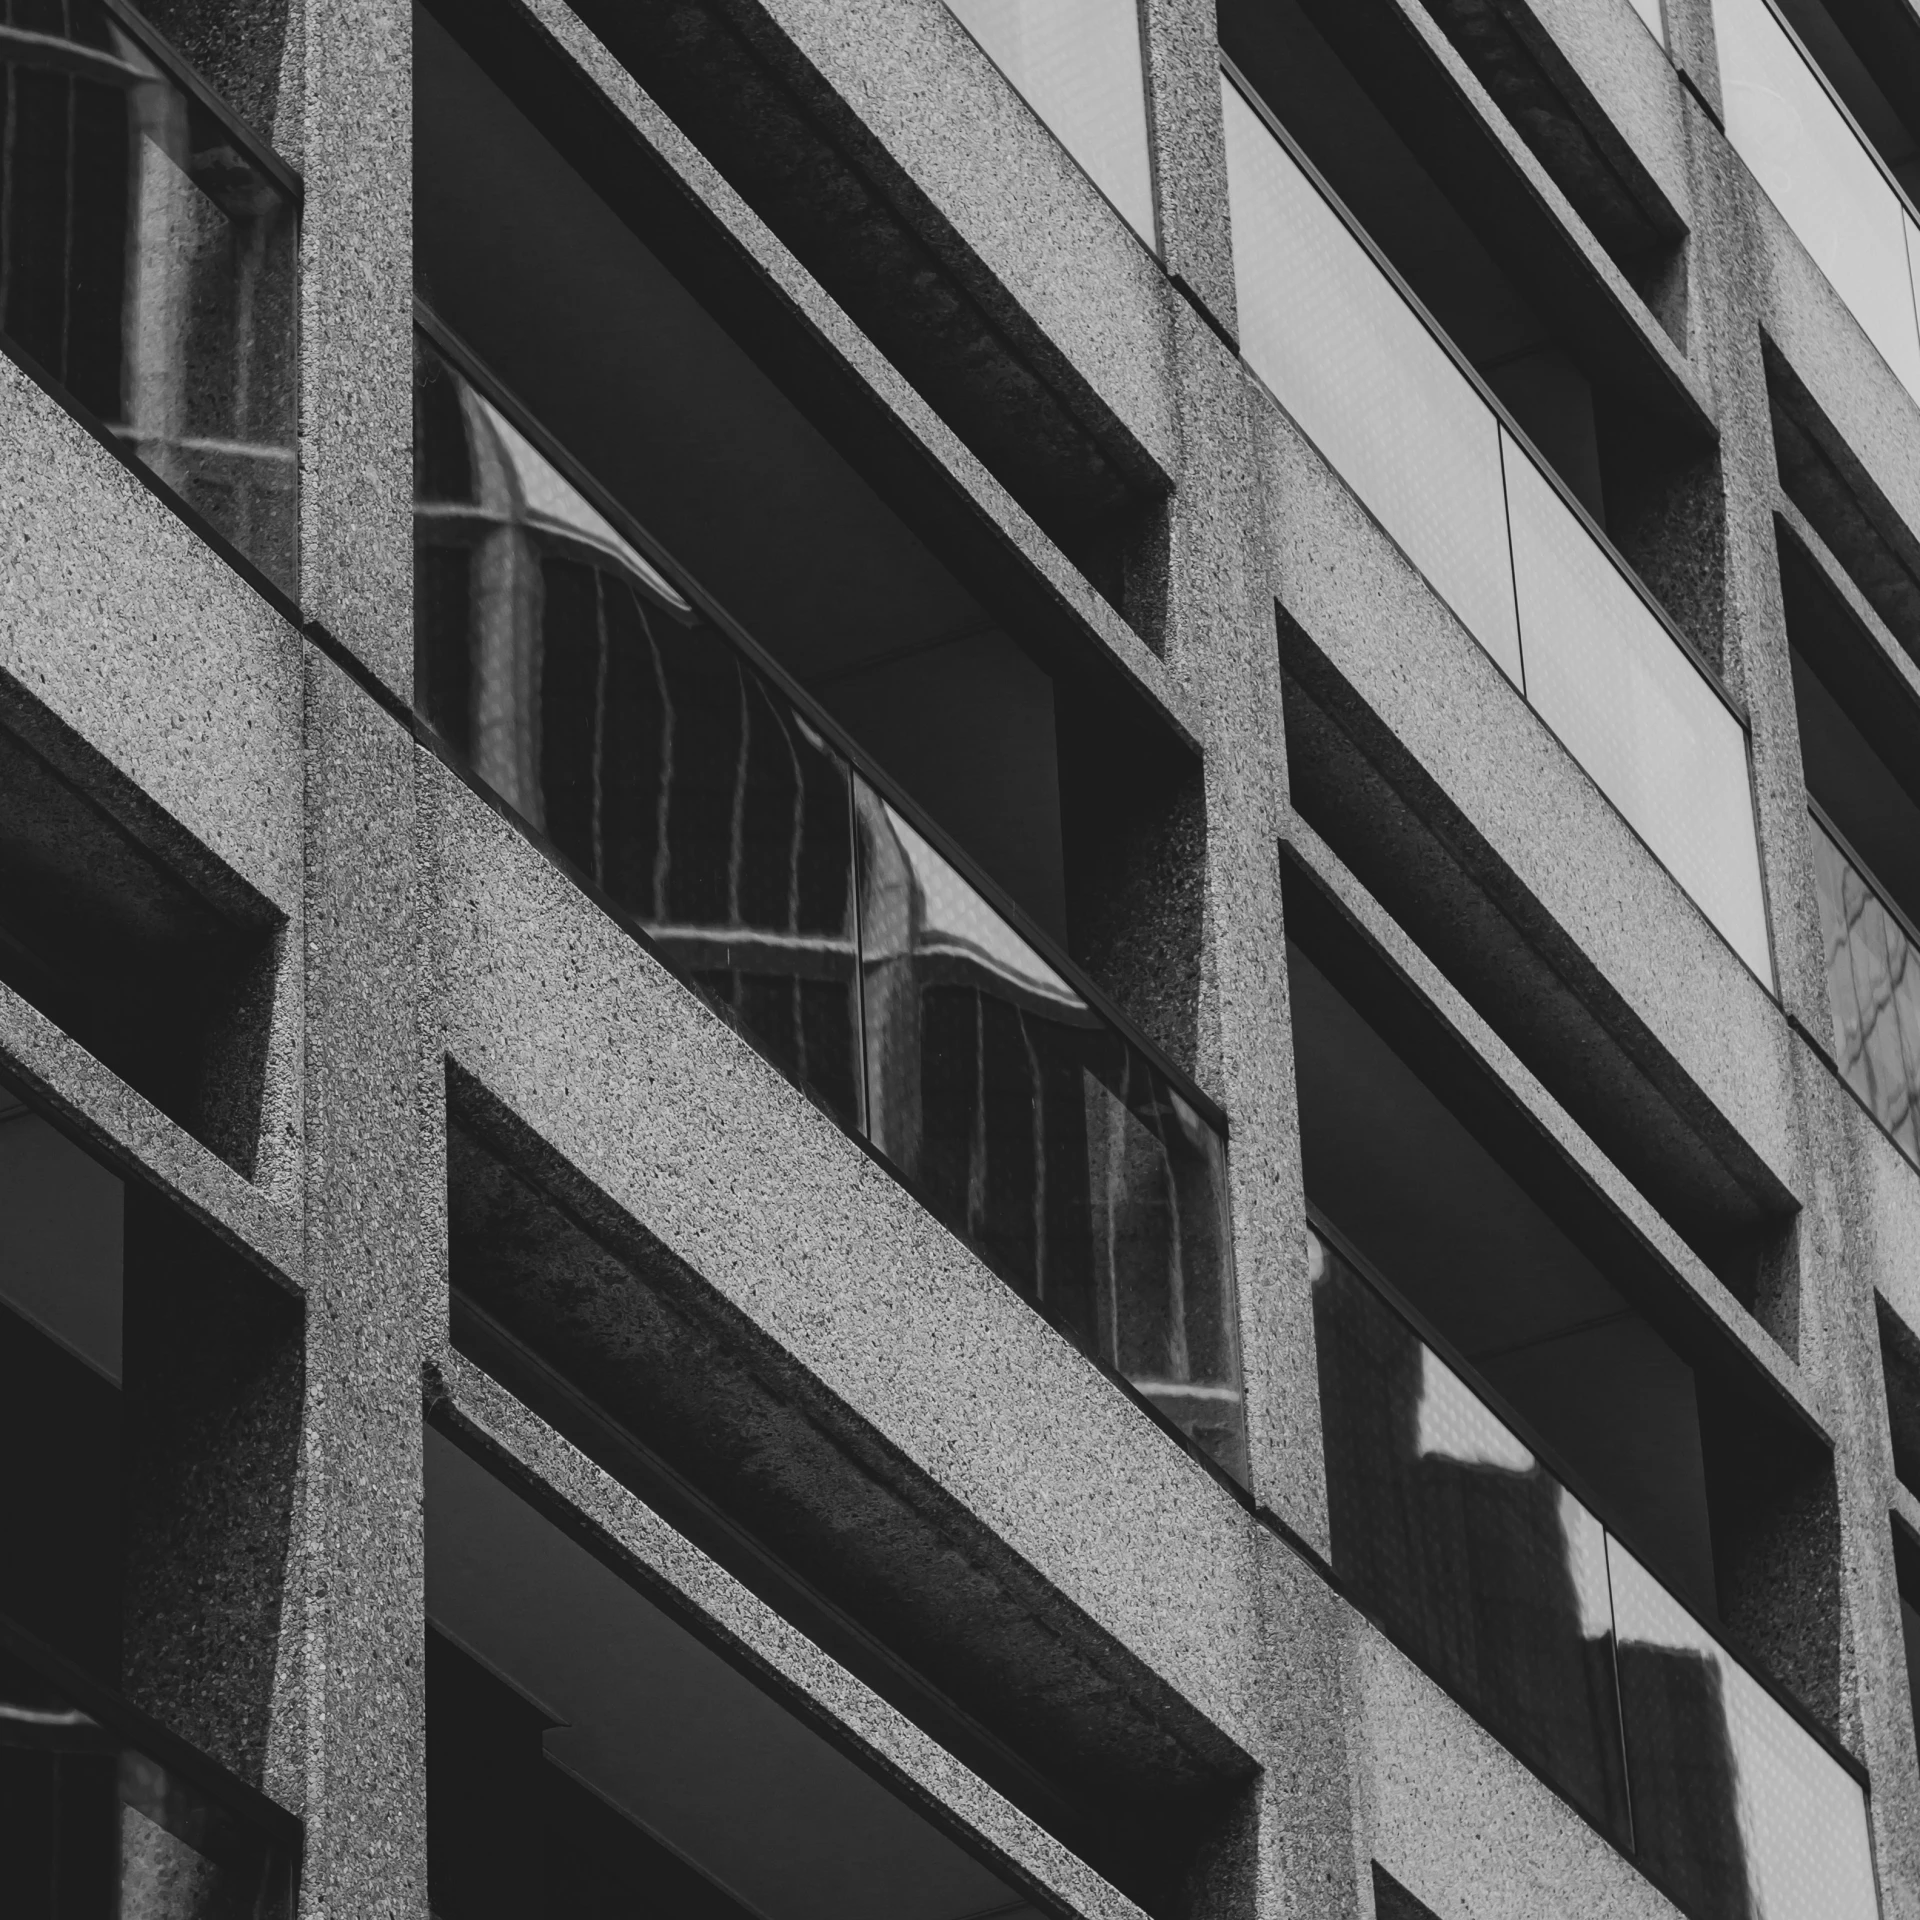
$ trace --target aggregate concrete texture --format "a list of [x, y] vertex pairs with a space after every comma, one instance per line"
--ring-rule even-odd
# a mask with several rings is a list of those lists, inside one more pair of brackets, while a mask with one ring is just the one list
[[1252, 1531], [1244, 1510], [912, 1200], [883, 1170], [435, 761], [422, 761], [439, 820], [448, 1056], [867, 1422], [1241, 1744], [1251, 1709]]
[[[699, 0], [826, 117], [938, 273], [967, 296], [1135, 506], [1122, 594], [955, 425], [954, 384], [918, 382], [687, 129], [564, 0], [528, 0], [516, 19], [575, 64], [644, 164], [669, 178], [850, 390], [882, 439], [1194, 761], [1195, 779], [1101, 946], [1127, 1004], [1171, 1010], [1198, 1082], [1225, 1109], [1252, 1494], [1239, 1499], [412, 734], [410, 10], [398, 0], [167, 6], [168, 28], [304, 174], [299, 611], [266, 601], [38, 384], [0, 357], [0, 716], [181, 882], [273, 936], [258, 1160], [215, 1154], [13, 990], [0, 985], [0, 1075], [259, 1287], [260, 1341], [207, 1342], [217, 1421], [144, 1387], [153, 1452], [140, 1507], [136, 1687], [151, 1708], [305, 1820], [301, 1916], [426, 1918], [423, 1457], [429, 1421], [543, 1502], [1062, 1914], [1134, 1920], [1139, 1908], [463, 1355], [449, 1339], [449, 1086], [477, 1088], [614, 1215], [657, 1243], [901, 1475], [966, 1518], [1139, 1711], [1188, 1728], [1228, 1807], [1196, 1857], [1179, 1920], [1368, 1920], [1377, 1863], [1440, 1920], [1671, 1920], [1666, 1898], [1355, 1611], [1332, 1578], [1292, 1049], [1282, 856], [1312, 878], [1739, 1352], [1832, 1443], [1833, 1552], [1782, 1579], [1759, 1624], [1839, 1739], [1866, 1764], [1884, 1913], [1920, 1920], [1920, 1790], [1889, 1514], [1920, 1518], [1891, 1464], [1878, 1303], [1920, 1334], [1920, 1176], [1840, 1081], [1832, 1060], [1774, 525], [1785, 519], [1886, 658], [1890, 686], [1920, 695], [1904, 643], [1781, 492], [1769, 372], [1785, 367], [1920, 543], [1920, 416], [1720, 133], [1709, 0], [1669, 0], [1669, 56], [1626, 0], [1496, 0], [1560, 82], [1588, 136], [1678, 222], [1685, 323], [1648, 305], [1421, 0], [1390, 2], [1595, 306], [1592, 338], [1689, 424], [1703, 464], [1666, 562], [1700, 576], [1704, 646], [1747, 711], [1778, 985], [1757, 981], [1239, 359], [1212, 0], [1142, 0], [1161, 256], [1143, 244], [940, 0]], [[1764, 1186], [1777, 1231], [1752, 1313], [1293, 804], [1279, 622], [1300, 634], [1569, 951]], [[190, 1322], [149, 1326], [156, 1357]]]
[[945, 6], [921, 0], [770, 0], [765, 15], [852, 110], [1020, 309], [1068, 360], [1165, 471], [1175, 466], [1169, 292], [1160, 264]]

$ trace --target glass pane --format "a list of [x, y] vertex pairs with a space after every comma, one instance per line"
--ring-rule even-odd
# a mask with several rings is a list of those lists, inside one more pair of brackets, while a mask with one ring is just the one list
[[120, 1914], [136, 1920], [281, 1920], [290, 1910], [287, 1856], [248, 1824], [73, 1704], [17, 1657], [0, 1650], [0, 1909], [28, 1920], [67, 1920], [67, 1916]]
[[1920, 1162], [1920, 961], [1902, 928], [1816, 818], [1811, 820], [1815, 875], [1826, 953], [1836, 1059], [1843, 1077], [1908, 1154]]
[[948, 0], [954, 13], [1150, 247], [1157, 243], [1137, 0]]
[[1364, 1606], [1409, 1653], [1597, 1824], [1626, 1845], [1628, 1830], [1614, 1679], [1604, 1540], [1598, 1523], [1339, 1253], [1313, 1235], [1309, 1246], [1334, 1566]]
[[1864, 1794], [1859, 1785], [1619, 1544], [1609, 1539], [1608, 1550], [1619, 1650], [1620, 1689], [1638, 1854], [1695, 1920], [1871, 1920], [1878, 1914]]
[[1310, 438], [1514, 682], [1521, 682], [1496, 421], [1474, 388], [1240, 92], [1223, 80], [1238, 308], [1244, 356]]
[[1606, 553], [1510, 437], [1506, 447], [1513, 554], [1530, 700], [1603, 791], [1760, 978], [1772, 982], [1744, 731]]
[[296, 217], [292, 201], [228, 127], [164, 71], [152, 53], [96, 0], [36, 12], [31, 32], [0, 47], [0, 325], [9, 340], [128, 446], [162, 481], [289, 592], [296, 590]]
[[851, 1127], [861, 1118], [851, 805], [847, 768], [812, 725], [477, 387], [423, 339], [416, 349], [417, 700], [427, 718], [495, 791], [649, 932], [791, 1077]]
[[1920, 398], [1920, 343], [1905, 256], [1905, 214], [1896, 194], [1764, 0], [1715, 0], [1715, 18], [1728, 136], [1755, 176], [1900, 379]]
[[1120, 1036], [878, 792], [856, 781], [870, 1135], [944, 1222], [983, 1251], [1001, 1273], [1158, 1405], [1230, 1472], [1243, 1474], [1243, 1435], [1226, 1216], [1224, 1142], [1143, 1054]]

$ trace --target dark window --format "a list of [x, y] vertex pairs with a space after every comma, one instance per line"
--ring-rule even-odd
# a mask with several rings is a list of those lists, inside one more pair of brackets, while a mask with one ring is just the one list
[[0, 333], [182, 500], [289, 592], [297, 589], [296, 468], [296, 213], [292, 180], [187, 78], [176, 57], [129, 12], [100, 0], [10, 0], [0, 11], [0, 181]]
[[[158, 1619], [190, 1592], [191, 1632], [202, 1626], [206, 1599], [194, 1568], [224, 1505], [203, 1476], [218, 1472], [245, 1510], [246, 1548], [218, 1556], [223, 1577], [239, 1582], [284, 1572], [296, 1439], [291, 1417], [274, 1438], [233, 1414], [260, 1411], [262, 1380], [297, 1384], [297, 1317], [199, 1229], [146, 1189], [130, 1187], [0, 1086], [0, 1452], [16, 1466], [0, 1482], [0, 1910], [24, 1920], [85, 1920], [114, 1913], [187, 1914], [182, 1891], [191, 1888], [194, 1920], [282, 1920], [290, 1914], [294, 1823], [191, 1750], [170, 1727], [193, 1726], [196, 1703], [174, 1695], [182, 1673]], [[223, 1422], [244, 1431], [248, 1467], [208, 1457]], [[298, 1391], [286, 1391], [276, 1411], [291, 1416]], [[166, 1711], [167, 1727], [128, 1702]]]
[[194, 847], [137, 798], [110, 811], [98, 795], [121, 795], [124, 782], [89, 749], [36, 712], [30, 739], [0, 718], [0, 978], [166, 1115], [247, 1176], [254, 1168], [265, 1088], [280, 916], [252, 887]]
[[824, 1913], [876, 1920], [906, 1911], [934, 1920], [1029, 1912], [1028, 1897], [823, 1736], [787, 1704], [438, 1432], [427, 1438], [428, 1798], [430, 1892], [439, 1920], [515, 1920], [546, 1911], [600, 1917], [655, 1907], [700, 1920], [801, 1920]]
[[1810, 805], [1816, 891], [1825, 950], [1835, 1061], [1844, 1080], [1909, 1157], [1920, 1163], [1920, 957], [1913, 928], [1920, 900], [1920, 708], [1818, 565], [1791, 537], [1780, 542], [1781, 572], [1803, 765]]

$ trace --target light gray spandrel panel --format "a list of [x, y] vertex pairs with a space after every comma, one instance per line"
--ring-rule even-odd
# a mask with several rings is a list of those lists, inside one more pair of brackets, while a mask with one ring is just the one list
[[1137, 0], [947, 0], [954, 13], [1150, 247], [1158, 244]]
[[1509, 437], [1506, 463], [1515, 570], [1530, 701], [1761, 981], [1772, 980], [1744, 733], [1738, 721], [1527, 455]]
[[1229, 81], [1224, 97], [1238, 302], [1244, 356], [1288, 411], [1517, 686], [1521, 679], [1501, 492], [1498, 428], [1485, 402], [1251, 106]]

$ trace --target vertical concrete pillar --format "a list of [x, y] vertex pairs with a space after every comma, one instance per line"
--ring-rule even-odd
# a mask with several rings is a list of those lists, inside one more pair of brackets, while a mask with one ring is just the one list
[[[1144, 10], [1164, 256], [1176, 283], [1168, 305], [1179, 388], [1180, 462], [1167, 519], [1164, 654], [1196, 712], [1204, 747], [1204, 876], [1197, 1076], [1229, 1113], [1234, 1242], [1248, 1408], [1250, 1479], [1256, 1500], [1321, 1555], [1327, 1550], [1326, 1506], [1299, 1151], [1279, 856], [1287, 809], [1280, 673], [1261, 473], [1246, 404], [1248, 377], [1231, 345], [1236, 327], [1215, 15], [1211, 0], [1149, 0]], [[1213, 1849], [1193, 1904], [1211, 1915], [1349, 1915], [1363, 1912], [1348, 1786], [1342, 1619], [1329, 1587], [1291, 1548], [1263, 1534], [1259, 1576], [1263, 1710], [1272, 1717], [1271, 1753], [1295, 1755], [1295, 1765], [1262, 1772]]]
[[308, 690], [308, 832], [307, 1241], [309, 1305], [306, 1359], [304, 1543], [308, 1601], [307, 1851], [302, 1914], [425, 1915], [422, 1455], [422, 1334], [441, 1275], [423, 1132], [438, 1122], [440, 1105], [420, 1068], [417, 930], [422, 910], [415, 844], [415, 758], [410, 738], [330, 661], [310, 655]]
[[401, 701], [411, 700], [411, 255], [411, 16], [406, 0], [306, 0], [301, 16], [302, 100], [299, 152], [305, 186], [302, 243], [301, 607], [346, 647]]

